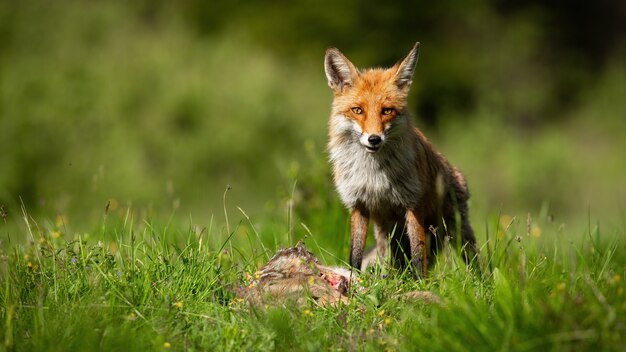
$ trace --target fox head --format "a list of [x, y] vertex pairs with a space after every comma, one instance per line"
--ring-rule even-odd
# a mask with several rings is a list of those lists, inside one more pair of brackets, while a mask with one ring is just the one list
[[418, 60], [419, 43], [416, 43], [408, 55], [389, 69], [371, 69], [360, 71], [336, 48], [330, 48], [326, 51], [325, 60], [325, 71], [329, 86], [334, 91], [334, 99], [331, 117], [331, 137], [356, 139], [369, 153], [375, 153], [386, 143], [393, 131], [394, 126], [408, 124], [407, 103], [407, 98], [416, 64]]

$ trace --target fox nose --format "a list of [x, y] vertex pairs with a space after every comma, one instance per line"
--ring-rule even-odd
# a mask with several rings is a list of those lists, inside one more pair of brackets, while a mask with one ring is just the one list
[[370, 137], [369, 135], [368, 141], [372, 146], [376, 146], [380, 144], [382, 141], [381, 137], [378, 135], [371, 135]]

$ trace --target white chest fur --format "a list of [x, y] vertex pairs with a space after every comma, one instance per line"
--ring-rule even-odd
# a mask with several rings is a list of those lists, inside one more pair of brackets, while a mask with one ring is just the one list
[[344, 204], [351, 209], [357, 204], [363, 204], [372, 212], [382, 211], [386, 209], [399, 207], [404, 208], [416, 206], [418, 201], [421, 190], [417, 168], [416, 155], [414, 146], [407, 144], [407, 138], [390, 138], [377, 153], [368, 153], [363, 146], [353, 139], [344, 140], [344, 142], [330, 146], [330, 158], [332, 162], [336, 187]]

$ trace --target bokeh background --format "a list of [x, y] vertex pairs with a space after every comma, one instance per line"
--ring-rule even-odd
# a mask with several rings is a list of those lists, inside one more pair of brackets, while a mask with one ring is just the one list
[[323, 73], [323, 54], [328, 45], [340, 48], [358, 67], [389, 66], [406, 54], [416, 40], [421, 42], [421, 53], [409, 104], [417, 124], [443, 153], [466, 173], [472, 193], [471, 213], [475, 227], [480, 229], [491, 215], [538, 216], [579, 229], [596, 222], [623, 235], [626, 187], [626, 1], [396, 1], [392, 2], [332, 1], [22, 1], [0, 0], [0, 201], [6, 221], [19, 221], [21, 203], [34, 218], [62, 219], [79, 232], [92, 229], [105, 211], [123, 214], [128, 208], [159, 218], [208, 223], [213, 216], [222, 218], [224, 192], [230, 184], [225, 207], [234, 219], [243, 217], [235, 207], [239, 206], [256, 221], [302, 221], [315, 233], [346, 225], [347, 218], [333, 190], [325, 149], [327, 120], [332, 96]]

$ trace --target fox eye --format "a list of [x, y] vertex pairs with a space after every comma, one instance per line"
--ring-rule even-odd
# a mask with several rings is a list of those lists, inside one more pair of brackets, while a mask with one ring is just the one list
[[363, 113], [363, 109], [360, 107], [353, 107], [352, 106], [351, 111], [354, 113], [359, 115]]
[[383, 108], [382, 110], [382, 114], [385, 115], [389, 115], [393, 114], [395, 110], [392, 108]]

